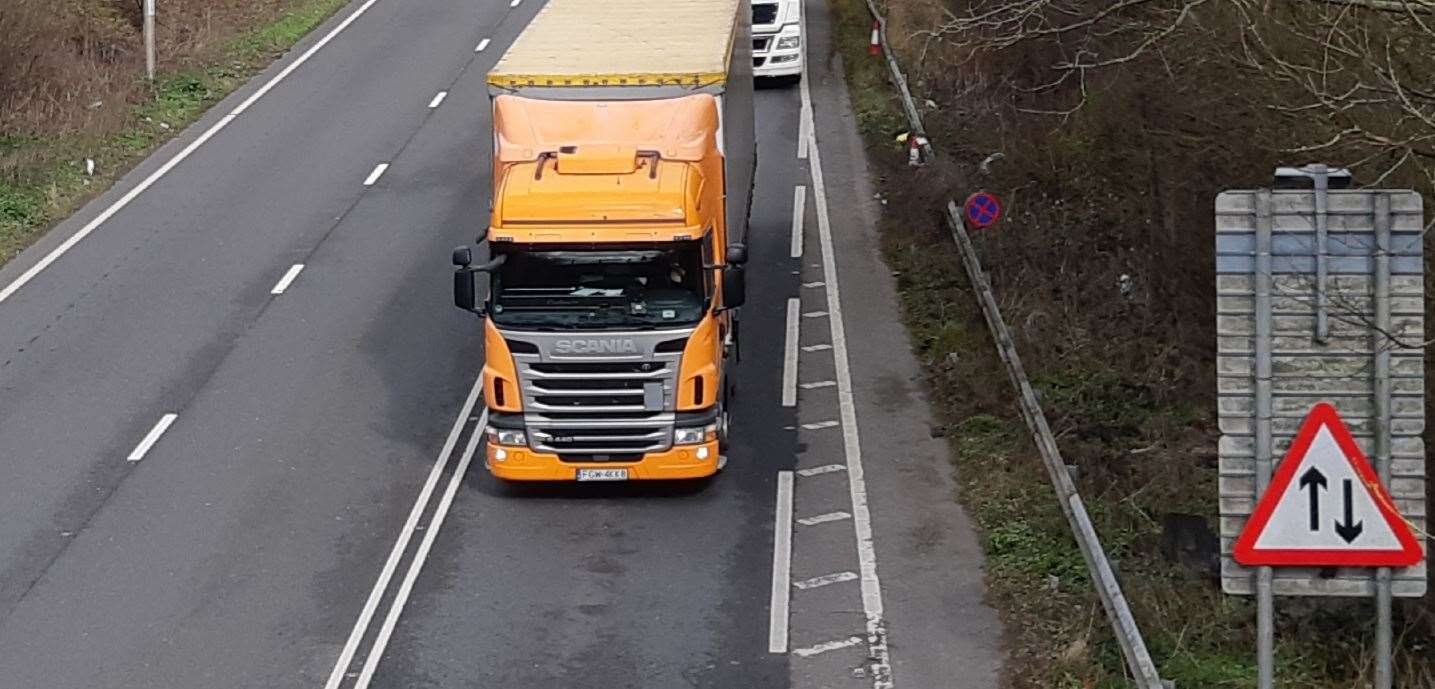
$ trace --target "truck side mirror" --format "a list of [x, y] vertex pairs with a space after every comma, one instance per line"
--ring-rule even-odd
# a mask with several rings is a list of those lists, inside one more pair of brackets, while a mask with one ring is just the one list
[[739, 243], [735, 243], [727, 246], [727, 251], [726, 262], [731, 265], [740, 266], [745, 264], [748, 258], [745, 244]]
[[734, 309], [743, 305], [745, 301], [745, 277], [744, 272], [740, 267], [727, 271], [722, 275], [723, 285], [723, 309]]
[[466, 268], [472, 263], [472, 251], [467, 245], [456, 247], [452, 253], [452, 261], [455, 266]]
[[467, 311], [481, 314], [476, 302], [475, 272], [465, 267], [461, 267], [454, 272], [454, 304], [459, 308]]

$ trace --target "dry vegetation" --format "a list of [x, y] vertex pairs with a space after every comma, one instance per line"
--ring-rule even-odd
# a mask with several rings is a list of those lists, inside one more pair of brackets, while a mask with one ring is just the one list
[[[141, 21], [142, 0], [0, 0], [0, 187], [0, 264], [12, 257], [34, 237], [104, 186], [290, 45], [340, 5], [344, 0], [162, 0], [157, 32], [158, 73], [155, 84], [145, 82]], [[84, 160], [96, 162], [95, 175], [88, 175]]]
[[[1214, 196], [1223, 189], [1267, 185], [1274, 166], [1317, 161], [1352, 167], [1359, 184], [1415, 188], [1435, 203], [1435, 6], [1373, 2], [1365, 5], [1301, 0], [890, 0], [880, 3], [941, 159], [914, 173], [893, 137], [906, 128], [879, 62], [864, 55], [869, 18], [863, 0], [834, 0], [853, 97], [887, 193], [886, 250], [902, 290], [915, 346], [925, 358], [934, 398], [943, 406], [969, 509], [984, 528], [993, 597], [1008, 617], [1012, 642], [1009, 683], [1017, 687], [1120, 687], [1123, 670], [1079, 558], [1019, 420], [1003, 375], [937, 213], [939, 202], [982, 187], [1000, 194], [1008, 206], [1008, 220], [975, 239], [1068, 461], [1081, 467], [1081, 485], [1163, 673], [1185, 687], [1254, 687], [1253, 606], [1220, 593], [1215, 571]], [[1369, 602], [1280, 600], [1278, 676], [1290, 687], [1359, 687], [1370, 680]], [[1435, 688], [1435, 605], [1428, 599], [1398, 603], [1399, 687]], [[985, 174], [976, 164], [1000, 152]]]

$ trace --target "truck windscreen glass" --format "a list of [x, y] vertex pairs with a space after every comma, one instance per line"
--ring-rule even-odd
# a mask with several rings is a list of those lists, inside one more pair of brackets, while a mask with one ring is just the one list
[[490, 314], [496, 325], [523, 328], [651, 329], [697, 324], [706, 307], [701, 249], [697, 242], [685, 242], [656, 248], [552, 251], [513, 249], [504, 252], [509, 257], [494, 275]]

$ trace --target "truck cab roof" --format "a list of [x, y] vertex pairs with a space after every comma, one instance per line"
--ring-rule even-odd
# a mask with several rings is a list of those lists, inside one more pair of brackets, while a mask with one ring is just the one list
[[717, 111], [714, 97], [702, 94], [654, 101], [590, 102], [543, 101], [511, 96], [495, 98], [495, 194], [490, 237], [498, 241], [539, 242], [670, 241], [701, 236], [709, 224], [708, 216], [721, 212], [721, 156], [717, 148]]

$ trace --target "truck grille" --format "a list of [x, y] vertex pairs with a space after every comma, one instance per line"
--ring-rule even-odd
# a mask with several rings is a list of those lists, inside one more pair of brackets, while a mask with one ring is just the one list
[[752, 24], [756, 26], [773, 24], [777, 20], [778, 8], [777, 3], [753, 3], [753, 17]]
[[671, 358], [645, 361], [542, 362], [516, 354], [530, 433], [529, 444], [537, 451], [558, 454], [561, 460], [569, 462], [634, 461], [646, 453], [664, 451], [671, 447], [674, 418], [672, 409], [679, 354], [674, 352]]

